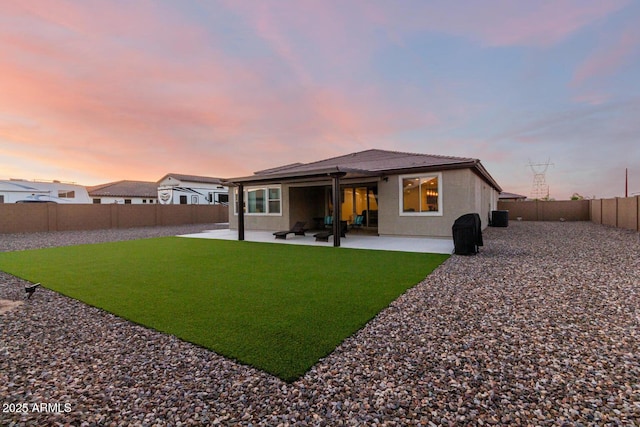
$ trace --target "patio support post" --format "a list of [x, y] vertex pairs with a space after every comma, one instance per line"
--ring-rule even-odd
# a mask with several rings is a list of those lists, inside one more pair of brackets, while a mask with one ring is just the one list
[[341, 231], [340, 216], [341, 203], [340, 190], [340, 174], [332, 174], [333, 208], [333, 222], [332, 226], [333, 230], [333, 247], [340, 247], [340, 235]]
[[243, 184], [239, 184], [238, 187], [238, 241], [244, 241], [244, 188]]

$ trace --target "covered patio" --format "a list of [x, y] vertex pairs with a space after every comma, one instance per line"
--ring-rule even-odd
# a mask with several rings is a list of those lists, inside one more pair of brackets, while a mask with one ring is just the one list
[[[341, 246], [345, 248], [396, 251], [427, 253], [452, 254], [454, 248], [453, 239], [410, 237], [378, 236], [364, 233], [351, 232], [341, 239]], [[286, 239], [276, 239], [271, 231], [261, 231], [245, 230], [244, 235], [244, 241], [283, 244], [321, 246], [332, 247], [334, 242], [317, 242], [313, 236], [314, 232], [309, 232], [304, 236], [289, 235]], [[199, 233], [182, 235], [178, 237], [210, 239], [238, 240], [238, 230], [221, 229], [219, 230], [209, 230]]]
[[[379, 174], [374, 172], [347, 167], [335, 167], [313, 169], [309, 171], [295, 172], [258, 174], [253, 176], [236, 178], [227, 182], [228, 186], [237, 188], [237, 200], [233, 203], [244, 208], [236, 208], [237, 220], [237, 240], [248, 240], [245, 231], [245, 220], [252, 217], [251, 213], [260, 215], [266, 212], [264, 208], [266, 193], [265, 188], [260, 188], [260, 196], [245, 202], [245, 189], [252, 186], [278, 185], [278, 188], [274, 188], [277, 198], [272, 199], [279, 204], [282, 200], [281, 185], [285, 184], [289, 185], [316, 186], [327, 187], [332, 198], [328, 203], [331, 212], [327, 212], [331, 218], [331, 223], [333, 246], [337, 247], [341, 246], [341, 240], [340, 225], [342, 220], [340, 207], [343, 201], [342, 185], [350, 180], [376, 179]], [[292, 215], [300, 215], [300, 210], [304, 211], [310, 208], [309, 200], [314, 199], [307, 196], [297, 203], [292, 203], [285, 214], [292, 226]], [[282, 213], [281, 207], [276, 207], [278, 214]], [[325, 211], [324, 201], [320, 204], [316, 203], [317, 207], [323, 205]], [[315, 213], [314, 218], [319, 216]]]

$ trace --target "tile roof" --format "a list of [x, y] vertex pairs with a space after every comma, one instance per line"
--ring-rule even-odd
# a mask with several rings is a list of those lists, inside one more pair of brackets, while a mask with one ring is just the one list
[[379, 175], [394, 174], [462, 168], [471, 168], [485, 180], [498, 190], [502, 191], [500, 187], [485, 169], [478, 159], [459, 157], [412, 153], [374, 149], [362, 151], [309, 163], [296, 163], [255, 172], [253, 176], [228, 179], [228, 182], [234, 183], [247, 182], [265, 182], [270, 179], [291, 179], [325, 175], [337, 172], [350, 173], [356, 175]]
[[120, 181], [114, 182], [88, 187], [87, 190], [91, 197], [132, 197], [153, 198], [157, 198], [157, 191], [158, 185], [154, 182], [123, 180]]
[[275, 172], [295, 173], [293, 172], [305, 172], [336, 167], [340, 169], [358, 169], [373, 172], [380, 172], [429, 167], [438, 166], [449, 166], [459, 164], [465, 164], [478, 162], [478, 159], [434, 155], [402, 152], [373, 149], [345, 155], [305, 164], [301, 163], [271, 169], [255, 173], [260, 175]]
[[289, 169], [295, 168], [304, 165], [304, 163], [297, 162], [295, 163], [289, 164], [282, 166], [267, 169], [259, 171], [254, 172], [254, 174], [259, 175], [270, 174], [274, 173], [285, 172]]

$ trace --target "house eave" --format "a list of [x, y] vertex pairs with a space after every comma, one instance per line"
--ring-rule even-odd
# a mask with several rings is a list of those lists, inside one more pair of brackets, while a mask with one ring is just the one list
[[272, 184], [286, 182], [292, 182], [315, 181], [321, 180], [338, 175], [342, 177], [371, 176], [378, 176], [382, 175], [381, 173], [369, 171], [361, 169], [349, 168], [333, 167], [294, 173], [277, 173], [265, 175], [255, 175], [243, 177], [231, 178], [227, 180], [223, 180], [224, 184], [230, 186], [264, 184]]
[[416, 173], [432, 172], [461, 169], [471, 169], [484, 180], [498, 191], [502, 191], [501, 187], [496, 182], [477, 159], [473, 159], [475, 160], [456, 163], [431, 165], [426, 166], [424, 165], [414, 167], [379, 170], [367, 170], [354, 168], [336, 167], [326, 168], [296, 172], [286, 172], [267, 174], [262, 174], [233, 178], [222, 180], [224, 184], [229, 186], [277, 184], [285, 182], [289, 183], [312, 182], [325, 180], [329, 177], [339, 174], [346, 179], [362, 177], [380, 177]]

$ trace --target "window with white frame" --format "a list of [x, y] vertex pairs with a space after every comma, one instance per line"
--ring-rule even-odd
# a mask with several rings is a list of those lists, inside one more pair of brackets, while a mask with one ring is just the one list
[[254, 213], [258, 214], [262, 213], [266, 213], [266, 189], [252, 189], [247, 191], [247, 195], [246, 199], [247, 205], [247, 213]]
[[[280, 186], [268, 186], [270, 187], [254, 188], [249, 188], [244, 191], [244, 197], [245, 203], [244, 210], [246, 214], [263, 215], [277, 215], [281, 214], [281, 190]], [[237, 214], [239, 209], [238, 202], [238, 192], [236, 188], [235, 193], [235, 213]]]
[[399, 177], [400, 195], [400, 215], [409, 216], [413, 215], [426, 216], [438, 216], [442, 215], [442, 177], [440, 172], [436, 174], [414, 175], [404, 175]]
[[268, 198], [268, 213], [273, 214], [281, 214], [281, 192], [280, 188], [267, 188]]

